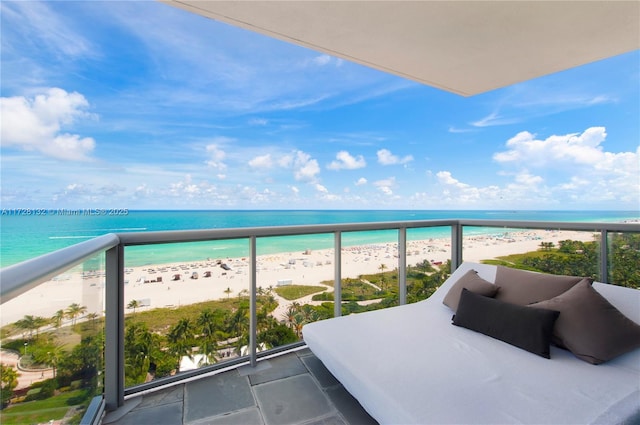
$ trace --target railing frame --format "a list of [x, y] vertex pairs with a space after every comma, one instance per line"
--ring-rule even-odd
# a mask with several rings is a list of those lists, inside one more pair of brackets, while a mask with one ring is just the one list
[[[399, 304], [406, 304], [406, 258], [407, 230], [415, 228], [451, 227], [451, 262], [453, 271], [463, 262], [463, 227], [480, 227], [514, 229], [542, 229], [592, 231], [600, 234], [599, 282], [609, 283], [608, 236], [610, 232], [640, 232], [640, 223], [585, 223], [452, 219], [397, 222], [357, 223], [321, 225], [175, 231], [109, 234], [20, 263], [0, 270], [0, 300], [4, 303], [37, 286], [41, 283], [98, 254], [105, 252], [106, 294], [105, 357], [105, 383], [103, 405], [108, 410], [118, 409], [124, 402], [125, 396], [171, 384], [222, 368], [243, 364], [248, 361], [243, 358], [208, 367], [127, 389], [124, 388], [124, 251], [126, 246], [235, 239], [248, 239], [250, 256], [250, 351], [248, 363], [255, 368], [258, 357], [282, 350], [281, 348], [262, 354], [257, 354], [257, 322], [256, 315], [257, 255], [256, 242], [259, 237], [304, 235], [327, 233], [334, 235], [334, 300], [341, 300], [342, 258], [342, 233], [381, 230], [398, 230]], [[341, 316], [341, 302], [335, 302], [334, 315]]]

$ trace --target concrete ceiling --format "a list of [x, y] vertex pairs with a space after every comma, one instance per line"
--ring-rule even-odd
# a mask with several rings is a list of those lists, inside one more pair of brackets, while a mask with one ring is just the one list
[[461, 95], [470, 96], [638, 49], [640, 45], [640, 1], [367, 1], [235, 1], [161, 0], [170, 5], [217, 20], [322, 52]]

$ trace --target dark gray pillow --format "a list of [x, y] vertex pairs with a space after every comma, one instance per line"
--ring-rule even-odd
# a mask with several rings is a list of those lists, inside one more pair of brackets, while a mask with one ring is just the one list
[[495, 298], [502, 301], [524, 306], [530, 304], [552, 298], [565, 292], [583, 279], [583, 277], [556, 275], [521, 270], [503, 266], [497, 266], [495, 284], [501, 288], [496, 295]]
[[552, 299], [533, 304], [529, 307], [559, 310], [561, 314], [555, 325], [553, 342], [567, 348], [580, 359], [592, 364], [599, 364], [640, 347], [640, 326], [626, 316], [617, 309], [604, 297], [593, 288], [590, 281], [585, 279], [566, 292]]
[[453, 285], [443, 299], [443, 303], [455, 312], [457, 310], [460, 297], [463, 288], [467, 289], [478, 294], [490, 297], [494, 297], [498, 290], [497, 286], [480, 277], [475, 270], [469, 270]]
[[531, 308], [503, 302], [496, 299], [485, 297], [464, 289], [463, 288], [457, 312], [453, 317], [453, 324], [473, 330], [500, 340], [545, 358], [550, 358], [550, 343], [554, 325], [560, 313], [552, 310]]

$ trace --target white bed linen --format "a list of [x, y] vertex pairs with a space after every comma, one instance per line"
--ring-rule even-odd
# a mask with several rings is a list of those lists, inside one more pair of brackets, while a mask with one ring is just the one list
[[[491, 282], [495, 280], [496, 267], [465, 262], [430, 298], [419, 303], [312, 323], [303, 328], [304, 339], [311, 350], [375, 419], [383, 424], [512, 424], [516, 423], [541, 424], [625, 423], [640, 417], [640, 349], [600, 365], [592, 365], [578, 359], [566, 350], [551, 346], [551, 359], [546, 359], [484, 335], [451, 324], [452, 311], [441, 303], [451, 285], [470, 268], [477, 270], [480, 276]], [[595, 283], [594, 287], [630, 318], [640, 324], [640, 291]]]

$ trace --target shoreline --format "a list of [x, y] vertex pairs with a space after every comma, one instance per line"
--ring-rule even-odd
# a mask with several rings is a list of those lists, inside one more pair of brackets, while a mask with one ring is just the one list
[[[133, 310], [126, 307], [134, 299], [142, 305], [136, 308], [136, 312], [156, 308], [167, 308], [236, 296], [241, 292], [250, 289], [248, 257], [224, 258], [125, 268], [125, 315]], [[75, 270], [63, 274], [4, 304], [0, 320], [1, 327], [23, 318], [25, 314], [50, 318], [59, 310], [65, 310], [70, 304], [77, 303], [87, 308], [85, 315], [93, 313], [103, 316], [104, 306], [104, 271], [80, 271]], [[320, 285], [321, 281], [334, 280], [334, 249], [319, 249], [258, 255], [256, 271], [257, 286], [266, 290], [279, 284]], [[464, 261], [477, 262], [516, 253], [523, 253], [538, 250], [541, 242], [552, 242], [556, 245], [561, 240], [593, 241], [593, 233], [581, 231], [536, 230], [522, 230], [499, 235], [492, 234], [467, 236], [463, 240]], [[341, 267], [342, 278], [355, 278], [360, 275], [378, 273], [383, 263], [386, 271], [396, 269], [398, 265], [397, 242], [389, 242], [343, 247]], [[451, 258], [450, 238], [436, 238], [424, 240], [407, 240], [407, 265], [412, 266], [425, 260], [435, 264], [446, 261]], [[280, 321], [278, 311], [292, 303], [279, 297], [274, 293], [280, 305], [273, 314]], [[62, 325], [67, 325], [70, 320], [65, 320]], [[222, 267], [224, 263], [229, 270]]]

